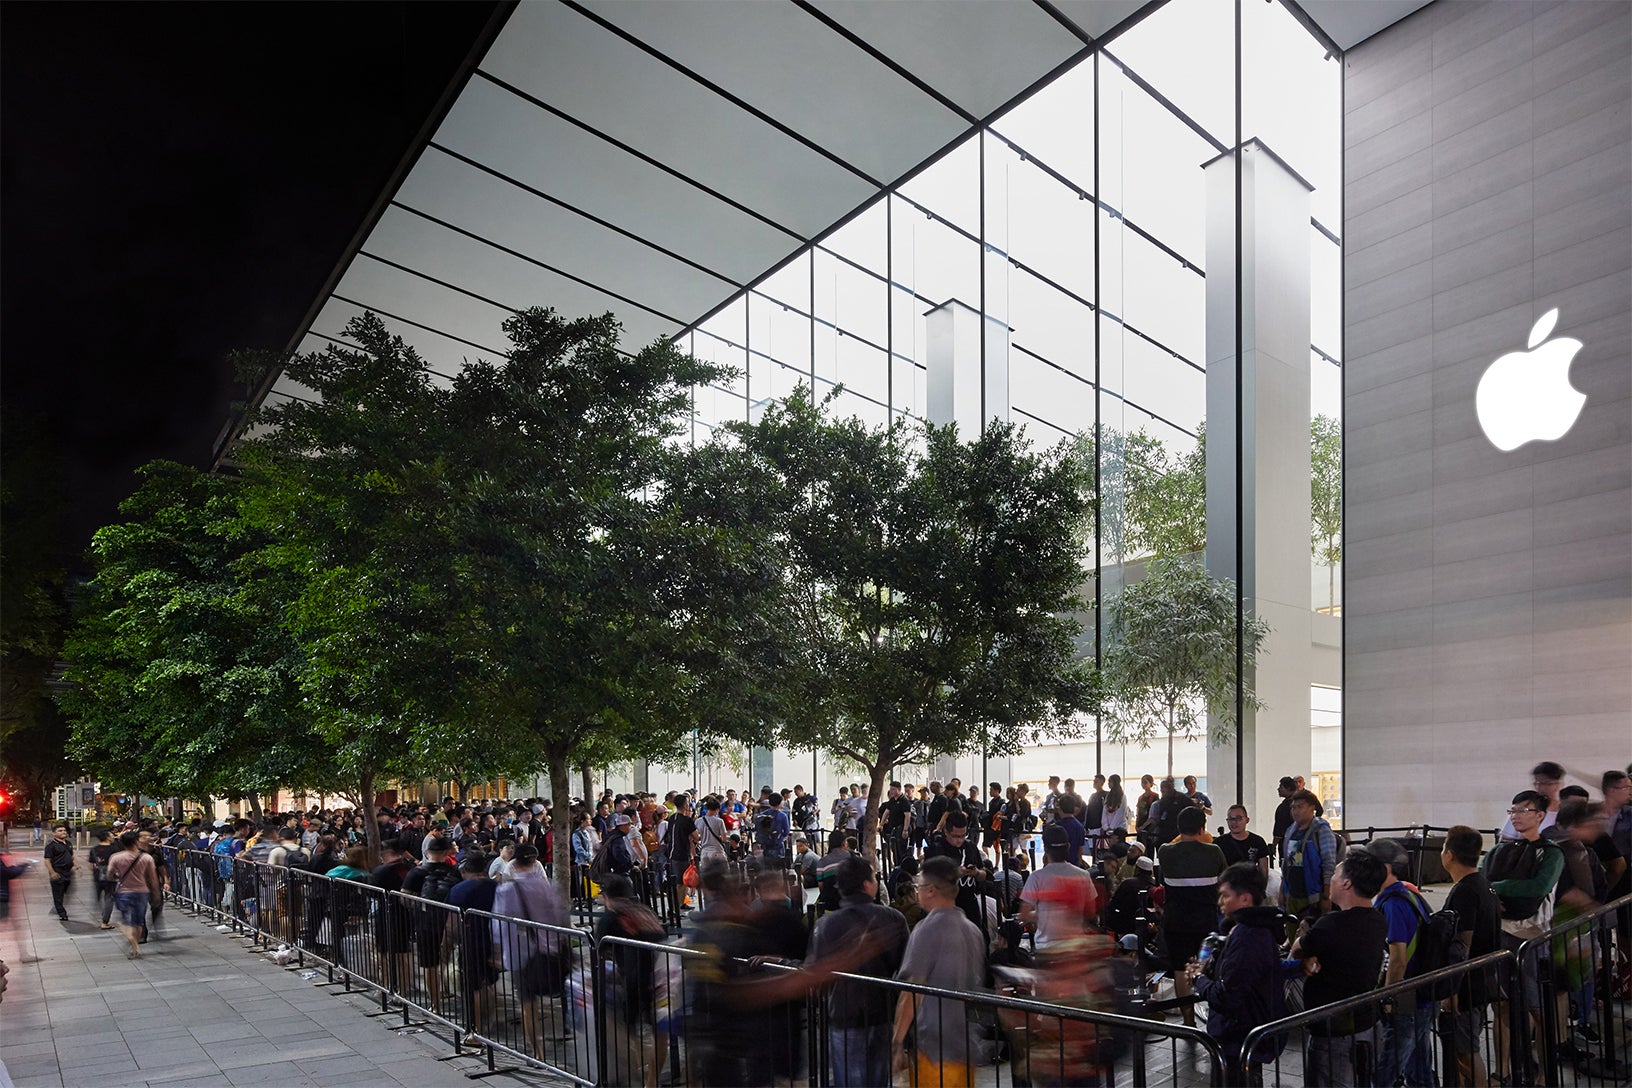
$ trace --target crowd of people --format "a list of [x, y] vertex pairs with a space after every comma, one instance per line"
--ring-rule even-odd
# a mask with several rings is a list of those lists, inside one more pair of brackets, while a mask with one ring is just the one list
[[[1069, 1009], [1128, 1011], [1129, 993], [1148, 996], [1145, 1014], [1201, 1023], [1231, 1061], [1231, 1083], [1252, 1081], [1287, 1041], [1276, 1034], [1242, 1055], [1250, 1032], [1293, 1011], [1341, 1003], [1339, 1012], [1309, 1025], [1304, 1061], [1309, 1084], [1525, 1083], [1540, 1043], [1566, 1062], [1614, 1062], [1594, 1011], [1629, 994], [1627, 909], [1605, 923], [1592, 912], [1632, 892], [1632, 781], [1624, 771], [1603, 772], [1595, 795], [1543, 761], [1494, 834], [1459, 825], [1444, 833], [1439, 859], [1452, 885], [1442, 911], [1429, 907], [1404, 844], [1385, 838], [1349, 845], [1299, 778], [1284, 777], [1268, 840], [1254, 831], [1244, 805], [1226, 805], [1212, 834], [1213, 802], [1194, 780], [1144, 778], [1133, 796], [1116, 775], [1097, 777], [1085, 798], [1070, 778], [1034, 792], [1026, 784], [892, 783], [877, 804], [877, 865], [858, 832], [875, 799], [857, 784], [826, 805], [804, 789], [612, 795], [576, 801], [558, 824], [547, 800], [403, 805], [375, 812], [382, 852], [370, 859], [363, 814], [319, 809], [186, 827], [145, 820], [104, 834], [87, 856], [106, 928], [115, 909], [132, 957], [162, 913], [167, 881], [188, 900], [261, 915], [261, 925], [309, 948], [341, 951], [349, 914], [334, 879], [453, 907], [373, 931], [393, 988], [411, 983], [435, 1005], [457, 1000], [477, 1036], [496, 1014], [495, 983], [508, 974], [530, 1053], [544, 1055], [547, 1035], [566, 1033], [569, 943], [574, 905], [596, 939], [617, 936], [605, 957], [618, 1009], [605, 1059], [626, 1083], [654, 1084], [678, 1031], [696, 1083], [788, 1084], [805, 1062], [805, 997], [820, 986], [830, 1084], [969, 1084], [976, 1065], [1008, 1057], [1019, 1084], [1088, 1084], [1123, 1051], [1115, 1035], [1085, 1020], [1002, 1009], [984, 1025], [945, 991], [1023, 995]], [[1466, 972], [1451, 983], [1367, 1001], [1369, 993], [1551, 933], [1555, 942], [1520, 973]], [[79, 862], [60, 828], [45, 850], [57, 912]], [[573, 895], [559, 895], [550, 868], [557, 831], [570, 835]], [[326, 875], [322, 903], [290, 893], [288, 874]], [[672, 940], [705, 954], [678, 969], [651, 946]], [[444, 994], [442, 966], [456, 948], [461, 993]], [[1557, 1037], [1543, 1039], [1542, 1000], [1557, 1000]], [[500, 919], [540, 923], [521, 938]], [[741, 1047], [745, 1023], [765, 1045]], [[1534, 1022], [1509, 1015], [1518, 1000]]]

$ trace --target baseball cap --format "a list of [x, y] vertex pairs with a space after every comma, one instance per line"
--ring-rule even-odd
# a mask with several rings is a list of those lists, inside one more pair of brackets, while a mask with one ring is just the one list
[[1279, 781], [1280, 788], [1294, 788], [1296, 784], [1295, 779], [1290, 776], [1282, 776]]
[[1053, 824], [1043, 829], [1042, 840], [1045, 848], [1060, 848], [1069, 847], [1071, 841], [1068, 833], [1065, 828]]
[[1154, 862], [1149, 856], [1140, 856], [1135, 863], [1138, 869], [1146, 871], [1154, 871]]
[[514, 859], [517, 861], [527, 862], [535, 860], [540, 856], [537, 847], [530, 842], [524, 842], [515, 848]]
[[615, 826], [622, 827], [631, 824], [631, 818], [624, 814], [618, 814], [613, 821]]

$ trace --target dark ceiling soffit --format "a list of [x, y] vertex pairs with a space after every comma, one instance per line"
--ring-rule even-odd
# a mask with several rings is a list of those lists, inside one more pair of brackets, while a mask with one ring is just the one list
[[[374, 204], [350, 241], [285, 348], [285, 356], [294, 352], [331, 294], [361, 249], [363, 244], [469, 81], [472, 75], [516, 7], [519, 0], [501, 0], [384, 186]], [[228, 421], [212, 452], [212, 468], [219, 466], [227, 450], [241, 436], [250, 414], [260, 404], [282, 373], [282, 366], [270, 368], [248, 400], [244, 411]]]

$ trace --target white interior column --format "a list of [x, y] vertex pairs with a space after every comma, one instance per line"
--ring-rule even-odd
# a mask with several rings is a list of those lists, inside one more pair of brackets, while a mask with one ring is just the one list
[[[1311, 592], [1310, 587], [1310, 186], [1259, 141], [1248, 141], [1241, 159], [1240, 354], [1237, 359], [1235, 276], [1237, 216], [1235, 154], [1226, 153], [1207, 164], [1206, 393], [1206, 565], [1214, 577], [1236, 579], [1238, 544], [1245, 613], [1266, 620], [1270, 628], [1250, 677], [1266, 709], [1244, 716], [1241, 794], [1259, 831], [1268, 836], [1279, 776], [1310, 771]], [[1235, 744], [1208, 748], [1208, 780], [1218, 806], [1233, 801], [1237, 792]], [[1240, 525], [1237, 521], [1237, 368], [1240, 372]]]

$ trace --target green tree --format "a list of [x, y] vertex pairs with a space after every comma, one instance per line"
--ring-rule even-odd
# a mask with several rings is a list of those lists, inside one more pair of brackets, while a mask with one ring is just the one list
[[[737, 643], [775, 703], [765, 715], [786, 747], [818, 746], [865, 767], [874, 797], [881, 797], [895, 765], [927, 762], [935, 753], [1014, 752], [1038, 729], [1076, 733], [1093, 701], [1092, 667], [1075, 652], [1080, 591], [1089, 562], [1091, 470], [1072, 443], [1036, 453], [1012, 426], [992, 424], [974, 442], [962, 442], [952, 427], [898, 425], [888, 430], [830, 417], [803, 389], [752, 424], [732, 424], [728, 435], [700, 451], [683, 499], [702, 508], [735, 510], [733, 521], [755, 529], [761, 642], [747, 637]], [[867, 856], [876, 856], [877, 812], [872, 809], [862, 829]]]
[[1311, 436], [1311, 510], [1312, 514], [1311, 541], [1313, 556], [1329, 571], [1328, 608], [1335, 609], [1335, 568], [1342, 560], [1342, 444], [1341, 427], [1338, 421], [1325, 415], [1316, 415], [1312, 421]]
[[1202, 553], [1206, 542], [1205, 502], [1206, 488], [1204, 425], [1199, 425], [1195, 446], [1183, 454], [1173, 454], [1161, 441], [1141, 429], [1125, 436], [1122, 460], [1127, 545], [1132, 553], [1166, 557]]
[[[317, 403], [289, 402], [262, 413], [266, 429], [245, 451], [248, 474], [262, 496], [255, 517], [278, 542], [268, 562], [305, 580], [289, 612], [291, 628], [311, 663], [303, 685], [326, 736], [372, 809], [372, 787], [385, 768], [411, 779], [436, 775], [438, 742], [449, 730], [477, 732], [499, 751], [525, 744], [549, 774], [556, 812], [568, 811], [571, 769], [669, 753], [696, 722], [744, 715], [746, 685], [719, 668], [721, 636], [707, 631], [716, 605], [735, 599], [718, 578], [729, 535], [681, 521], [662, 499], [665, 477], [682, 474], [686, 451], [675, 443], [690, 387], [722, 376], [664, 341], [625, 355], [611, 316], [567, 321], [548, 310], [529, 310], [504, 323], [513, 349], [502, 360], [469, 362], [447, 388], [433, 385], [419, 358], [370, 314], [351, 323], [346, 334], [360, 349], [335, 349], [289, 361], [287, 373], [320, 394]], [[557, 836], [557, 876], [564, 884], [570, 870], [570, 841]]]
[[244, 578], [243, 559], [254, 549], [237, 512], [238, 487], [233, 481], [162, 460], [143, 467], [140, 488], [119, 507], [125, 520], [99, 529], [91, 547], [96, 569], [64, 651], [68, 666], [59, 700], [72, 724], [72, 750], [100, 779], [132, 792], [201, 798], [237, 791], [253, 795], [284, 783], [314, 755], [295, 683], [301, 660], [278, 621], [281, 602]]
[[[1183, 557], [1152, 560], [1144, 578], [1125, 587], [1112, 606], [1108, 645], [1102, 659], [1108, 698], [1106, 726], [1110, 740], [1146, 746], [1165, 733], [1168, 743], [1168, 776], [1172, 775], [1175, 736], [1194, 738], [1204, 733], [1206, 715], [1215, 721], [1214, 744], [1228, 741], [1236, 721], [1236, 599], [1233, 581], [1212, 578], [1197, 559]], [[1250, 672], [1269, 627], [1263, 620], [1248, 616], [1243, 621], [1242, 657], [1248, 676], [1242, 678], [1244, 706], [1252, 711], [1264, 708], [1250, 687]]]

